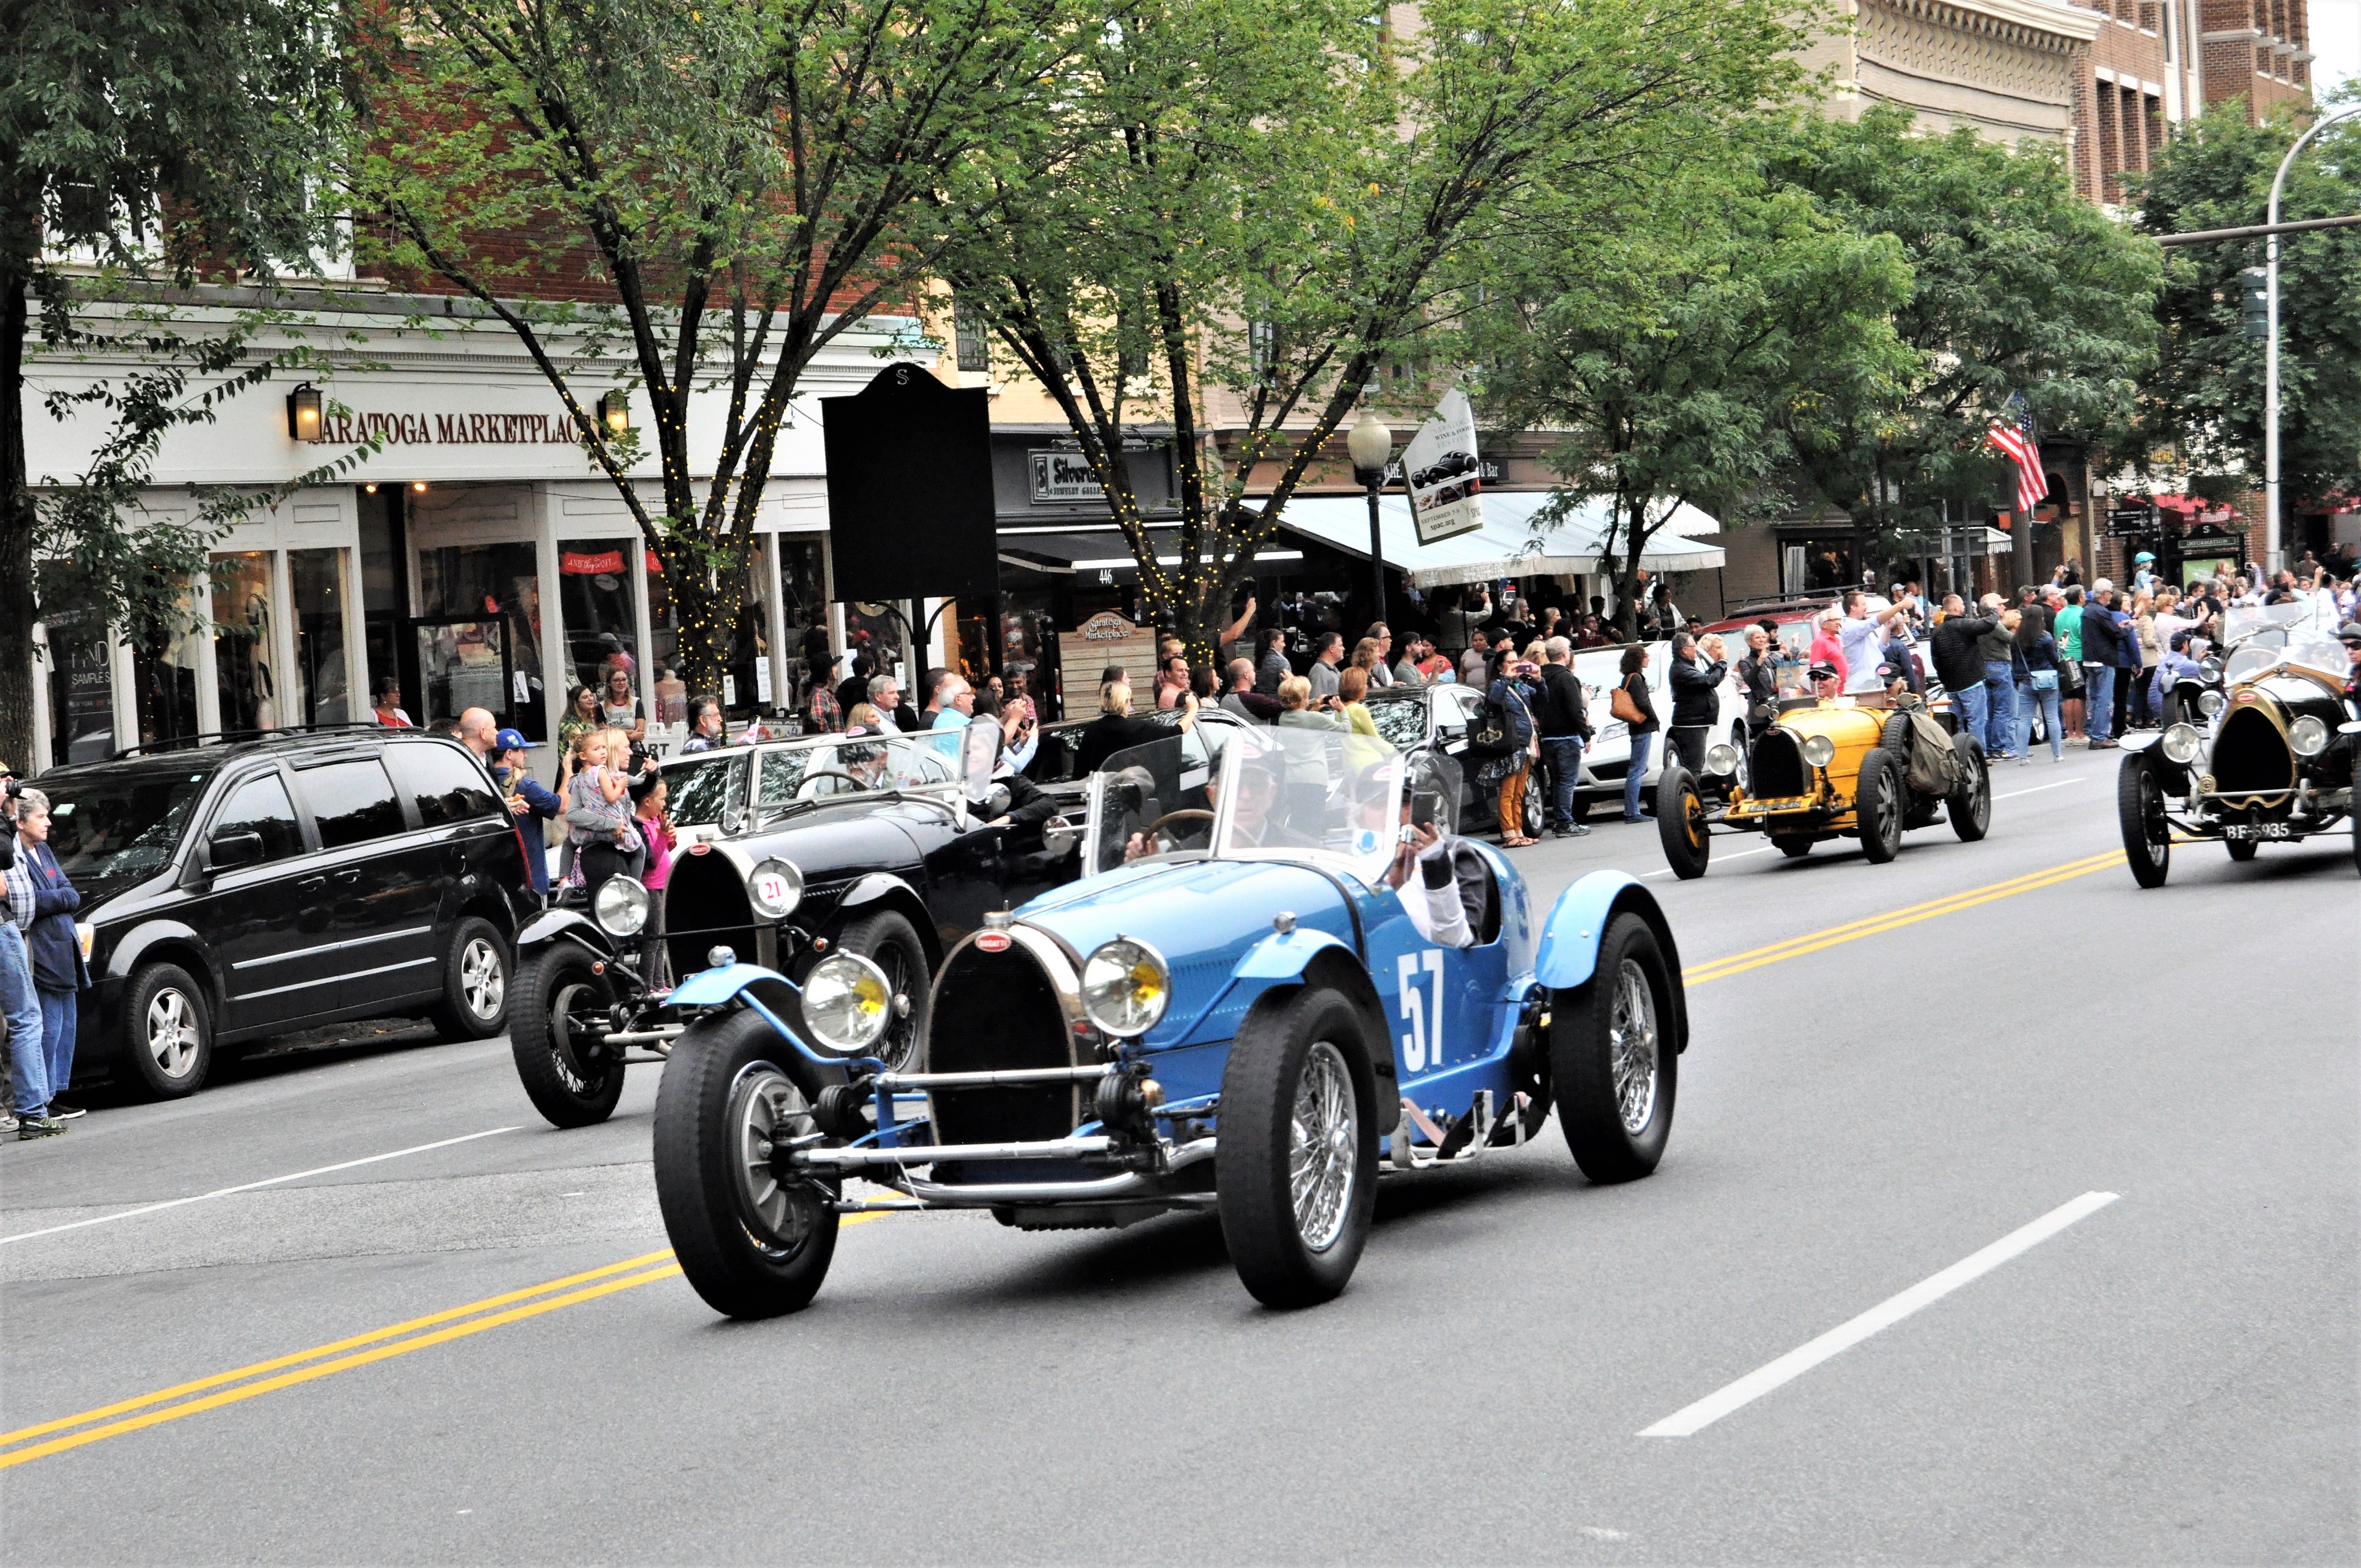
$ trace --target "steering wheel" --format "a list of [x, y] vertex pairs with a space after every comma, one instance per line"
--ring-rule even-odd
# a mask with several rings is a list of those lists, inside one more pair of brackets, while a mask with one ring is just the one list
[[808, 770], [797, 784], [796, 799], [814, 798], [807, 793], [811, 784], [821, 778], [831, 777], [842, 779], [854, 784], [858, 790], [866, 792], [874, 786], [851, 773], [835, 768], [820, 767]]
[[1210, 824], [1214, 818], [1214, 811], [1200, 808], [1188, 808], [1165, 813], [1142, 829], [1142, 835], [1159, 845], [1158, 852], [1164, 852], [1159, 831], [1169, 823], [1201, 820]]

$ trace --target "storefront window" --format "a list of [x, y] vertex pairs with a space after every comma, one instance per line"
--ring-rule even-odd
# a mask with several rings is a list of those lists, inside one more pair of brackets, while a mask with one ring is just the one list
[[210, 573], [216, 685], [221, 730], [231, 732], [277, 728], [282, 721], [280, 689], [283, 674], [277, 667], [269, 552], [246, 552], [211, 556]]
[[134, 646], [132, 663], [139, 745], [149, 745], [198, 734], [197, 663], [200, 632], [185, 629], [171, 632], [159, 646]]
[[866, 652], [871, 657], [878, 673], [895, 673], [906, 681], [908, 674], [900, 670], [905, 650], [901, 620], [884, 605], [873, 605], [864, 609], [861, 605], [849, 603], [844, 608], [848, 663], [839, 671], [840, 680], [850, 673], [850, 661]]
[[116, 746], [107, 643], [102, 628], [91, 623], [93, 617], [79, 617], [48, 622], [51, 726], [51, 766], [104, 759]]
[[1783, 591], [1791, 594], [1814, 594], [1859, 586], [1859, 577], [1854, 557], [1854, 539], [1850, 534], [1834, 538], [1785, 536], [1781, 539]]
[[500, 726], [517, 728], [532, 741], [546, 740], [546, 711], [541, 660], [541, 601], [535, 547], [528, 542], [423, 548], [419, 553], [418, 597], [421, 609], [415, 638], [426, 713], [421, 722], [431, 723], [474, 706], [488, 708]]
[[[800, 710], [807, 701], [816, 673], [824, 672], [830, 649], [822, 543], [818, 537], [774, 536], [779, 561], [779, 583], [785, 629], [789, 677], [793, 688], [783, 705]], [[846, 672], [839, 665], [836, 677], [840, 680]]]
[[752, 545], [744, 587], [720, 693], [726, 715], [735, 718], [780, 706], [774, 689], [769, 657], [768, 597], [770, 589], [770, 536], [758, 536]]
[[331, 548], [291, 551], [289, 556], [293, 613], [295, 620], [298, 714], [306, 724], [343, 724], [354, 718], [346, 654], [346, 550]]
[[635, 692], [639, 689], [640, 676], [635, 619], [625, 563], [639, 547], [635, 542], [598, 541], [561, 541], [560, 546], [563, 620], [568, 645], [569, 672], [575, 684], [602, 690], [607, 669], [619, 665], [630, 673]]

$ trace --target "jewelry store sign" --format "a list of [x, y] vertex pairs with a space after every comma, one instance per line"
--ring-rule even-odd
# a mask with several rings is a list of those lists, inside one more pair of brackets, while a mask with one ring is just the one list
[[1104, 499], [1104, 493], [1085, 456], [1082, 453], [1036, 448], [1028, 453], [1031, 477], [1030, 497], [1033, 503], [1093, 502]]

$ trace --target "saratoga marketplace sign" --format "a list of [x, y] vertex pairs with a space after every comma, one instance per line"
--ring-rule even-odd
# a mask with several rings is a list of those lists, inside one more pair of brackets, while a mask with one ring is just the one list
[[375, 436], [388, 445], [526, 444], [579, 444], [580, 437], [573, 420], [562, 413], [441, 413], [370, 411], [323, 416], [318, 442], [348, 444]]

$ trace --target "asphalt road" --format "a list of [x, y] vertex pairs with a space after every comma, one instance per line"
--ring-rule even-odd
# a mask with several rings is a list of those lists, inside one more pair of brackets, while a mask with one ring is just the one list
[[[2356, 1350], [2361, 914], [2349, 841], [2270, 847], [2241, 868], [2213, 846], [2183, 849], [2166, 889], [2142, 894], [2114, 860], [2112, 756], [2004, 768], [1989, 840], [1919, 830], [1888, 867], [1831, 845], [1795, 863], [1734, 839], [1701, 883], [1666, 877], [1651, 827], [1520, 852], [1541, 897], [1599, 865], [1654, 873], [1691, 974], [1694, 1025], [1669, 1157], [1650, 1180], [1589, 1187], [1556, 1137], [1463, 1171], [1387, 1181], [1373, 1242], [1343, 1299], [1296, 1315], [1261, 1310], [1235, 1282], [1213, 1219], [1170, 1217], [1118, 1233], [1019, 1234], [980, 1217], [894, 1215], [848, 1228], [819, 1300], [799, 1317], [741, 1326], [715, 1318], [666, 1266], [646, 1157], [655, 1069], [642, 1069], [610, 1124], [561, 1134], [531, 1112], [501, 1042], [451, 1047], [403, 1037], [271, 1058], [185, 1102], [100, 1108], [61, 1139], [0, 1147], [0, 1498], [10, 1562], [1226, 1561], [2355, 1563], [2361, 1551], [2361, 1365]], [[1772, 1365], [1795, 1374], [1682, 1437], [1642, 1433]], [[2049, 1231], [1963, 1283], [1954, 1266], [2088, 1194]]]

